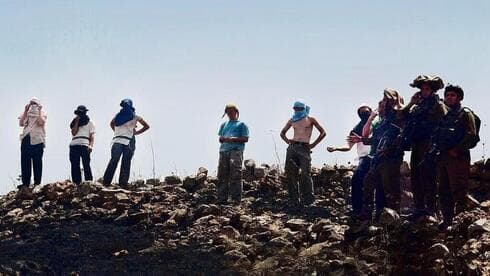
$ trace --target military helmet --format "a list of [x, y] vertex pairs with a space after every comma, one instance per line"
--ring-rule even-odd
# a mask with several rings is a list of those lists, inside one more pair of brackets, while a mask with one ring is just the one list
[[443, 88], [444, 88], [444, 84], [443, 80], [439, 77], [434, 75], [418, 75], [413, 81], [410, 85], [410, 86], [415, 88], [415, 87], [420, 89], [422, 86], [422, 84], [429, 84], [434, 91], [435, 92]]

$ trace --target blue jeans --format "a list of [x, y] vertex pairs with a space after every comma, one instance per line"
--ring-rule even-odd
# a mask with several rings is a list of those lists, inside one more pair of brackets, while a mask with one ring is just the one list
[[105, 185], [110, 185], [114, 176], [117, 167], [122, 155], [122, 160], [120, 169], [119, 182], [119, 186], [126, 186], [128, 183], [130, 175], [131, 163], [132, 158], [134, 154], [135, 148], [134, 138], [129, 145], [125, 145], [117, 143], [113, 143], [111, 151], [111, 158], [104, 174], [103, 181]]
[[[372, 158], [367, 156], [360, 158], [358, 166], [355, 171], [352, 178], [351, 183], [352, 184], [351, 193], [353, 212], [355, 214], [360, 214], [362, 210], [363, 204], [363, 187], [364, 179], [367, 174], [370, 170]], [[383, 189], [376, 189], [375, 199], [376, 209], [377, 211], [381, 211], [385, 206], [385, 198]]]

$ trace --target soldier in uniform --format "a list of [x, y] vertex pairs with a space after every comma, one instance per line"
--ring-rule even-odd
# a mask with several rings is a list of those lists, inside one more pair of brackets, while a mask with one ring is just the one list
[[441, 230], [447, 228], [452, 222], [455, 215], [465, 210], [470, 166], [470, 148], [474, 147], [479, 140], [476, 129], [475, 117], [472, 111], [461, 106], [461, 102], [464, 97], [464, 92], [462, 88], [458, 86], [448, 85], [445, 89], [444, 95], [445, 99], [444, 101], [449, 109], [448, 113], [444, 116], [433, 138], [434, 146], [440, 155], [437, 159], [437, 177], [439, 184], [439, 193], [440, 205], [443, 217], [443, 221], [440, 225]]
[[410, 219], [416, 219], [422, 216], [429, 215], [435, 215], [436, 211], [436, 192], [437, 188], [436, 183], [435, 162], [425, 162], [421, 165], [424, 156], [431, 146], [431, 135], [440, 122], [447, 111], [445, 106], [436, 93], [440, 89], [444, 87], [442, 79], [436, 76], [419, 75], [410, 85], [421, 90], [415, 93], [411, 99], [410, 103], [401, 110], [399, 118], [405, 120], [405, 128], [403, 133], [402, 146], [405, 150], [411, 149], [411, 158], [410, 162], [411, 172], [411, 185], [414, 196], [414, 205], [415, 209]]

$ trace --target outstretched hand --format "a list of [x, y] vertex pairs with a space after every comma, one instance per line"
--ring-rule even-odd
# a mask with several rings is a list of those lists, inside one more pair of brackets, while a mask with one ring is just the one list
[[348, 139], [347, 140], [351, 143], [356, 144], [361, 142], [362, 141], [362, 137], [354, 133], [352, 135], [348, 136]]

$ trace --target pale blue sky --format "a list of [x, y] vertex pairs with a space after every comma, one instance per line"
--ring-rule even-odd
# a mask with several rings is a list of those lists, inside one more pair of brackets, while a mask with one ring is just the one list
[[[415, 91], [407, 85], [418, 73], [439, 74], [445, 81], [463, 85], [467, 94], [465, 104], [473, 108], [485, 122], [490, 115], [487, 108], [488, 77], [490, 73], [490, 2], [484, 1], [167, 1], [0, 1], [0, 101], [2, 105], [1, 127], [0, 194], [13, 188], [11, 177], [16, 177], [20, 170], [20, 153], [16, 118], [31, 95], [40, 97], [48, 114], [47, 141], [44, 176], [45, 182], [69, 178], [68, 146], [70, 139], [68, 125], [78, 104], [86, 104], [99, 132], [92, 162], [97, 177], [102, 174], [109, 157], [112, 133], [108, 124], [123, 97], [133, 98], [138, 111], [152, 126], [150, 132], [139, 138], [133, 165], [135, 176], [151, 176], [151, 140], [155, 147], [157, 175], [166, 176], [177, 169], [179, 174], [193, 173], [200, 166], [207, 166], [212, 173], [216, 170], [218, 152], [217, 133], [224, 105], [232, 100], [241, 107], [241, 118], [250, 126], [251, 138], [244, 156], [268, 163], [275, 162], [271, 131], [277, 140], [280, 157], [284, 159], [286, 146], [279, 140], [278, 133], [291, 114], [291, 105], [296, 98], [303, 98], [311, 105], [312, 113], [327, 129], [327, 138], [313, 153], [313, 164], [345, 163], [354, 159], [355, 153], [326, 153], [327, 144], [342, 145], [347, 133], [357, 121], [355, 110], [360, 103], [376, 104], [384, 87], [397, 88], [407, 99]], [[480, 145], [473, 153], [474, 160], [481, 157], [482, 149]], [[481, 132], [484, 139], [489, 135], [485, 126]]]

